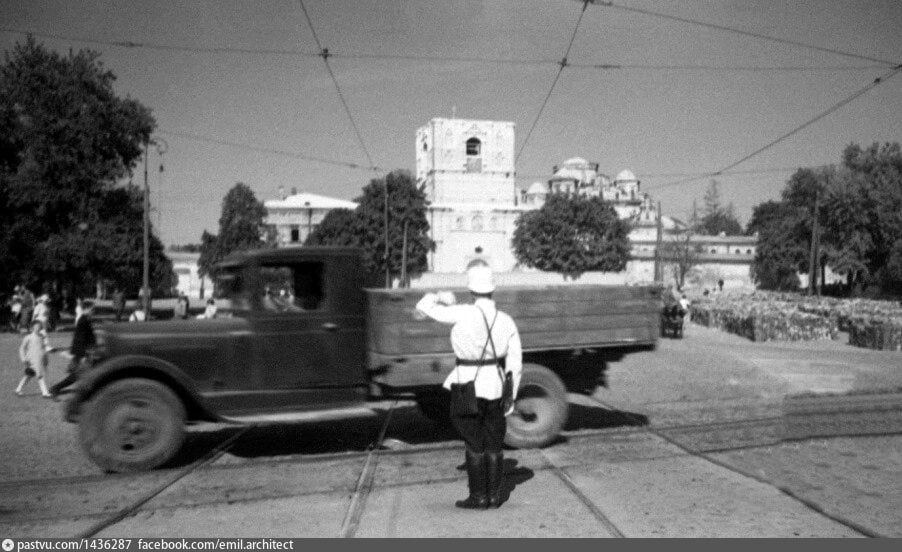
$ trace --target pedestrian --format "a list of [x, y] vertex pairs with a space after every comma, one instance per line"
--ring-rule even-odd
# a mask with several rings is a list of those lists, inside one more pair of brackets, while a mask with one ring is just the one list
[[76, 315], [75, 328], [69, 352], [70, 361], [67, 367], [67, 376], [61, 381], [53, 385], [50, 389], [51, 395], [56, 396], [65, 388], [75, 383], [80, 375], [82, 362], [91, 348], [96, 344], [96, 339], [92, 325], [93, 303], [83, 299], [76, 307]]
[[26, 286], [22, 285], [20, 289], [21, 310], [19, 318], [19, 331], [27, 332], [31, 322], [33, 310], [35, 305], [35, 296]]
[[717, 283], [719, 289], [717, 290], [721, 293], [723, 292], [724, 282], [724, 280], [723, 279], [719, 279]]
[[188, 297], [183, 292], [179, 292], [176, 304], [174, 308], [174, 318], [181, 319], [187, 319], [189, 314], [189, 309], [190, 305]]
[[44, 329], [49, 328], [49, 322], [50, 312], [48, 302], [49, 304], [49, 298], [47, 295], [43, 295], [38, 298], [32, 314], [32, 321], [40, 321]]
[[[506, 416], [512, 413], [522, 369], [522, 350], [520, 338], [516, 325], [510, 316], [498, 310], [492, 296], [495, 289], [491, 270], [483, 260], [473, 260], [467, 268], [468, 288], [474, 300], [472, 304], [456, 305], [453, 293], [446, 291], [425, 294], [416, 306], [417, 311], [439, 322], [453, 325], [450, 336], [452, 348], [457, 358], [455, 367], [444, 381], [444, 388], [452, 391], [451, 414], [452, 423], [466, 444], [465, 461], [468, 477], [469, 497], [456, 502], [457, 507], [471, 509], [496, 508], [502, 504], [503, 474], [503, 442], [506, 431]], [[503, 406], [504, 382], [509, 372], [512, 383], [510, 406], [505, 410]], [[470, 388], [475, 396], [475, 409], [466, 409], [466, 394], [458, 394], [457, 390]]]
[[49, 362], [49, 354], [52, 350], [42, 322], [34, 320], [31, 325], [31, 332], [24, 337], [19, 347], [19, 355], [24, 367], [24, 374], [15, 391], [16, 396], [22, 396], [24, 387], [32, 377], [36, 377], [43, 397], [49, 398], [53, 396], [47, 386], [46, 379]]
[[211, 319], [216, 317], [217, 313], [217, 307], [214, 298], [209, 298], [206, 302], [205, 310], [202, 317], [206, 319]]
[[122, 320], [124, 314], [125, 306], [125, 298], [124, 293], [121, 288], [117, 286], [114, 290], [112, 297], [112, 305], [114, 312], [115, 320], [118, 322]]
[[142, 306], [139, 305], [132, 313], [129, 318], [129, 322], [141, 322], [146, 321], [146, 314]]
[[11, 300], [10, 311], [11, 313], [9, 322], [11, 331], [17, 331], [19, 326], [19, 322], [21, 315], [22, 306], [20, 297], [17, 289]]

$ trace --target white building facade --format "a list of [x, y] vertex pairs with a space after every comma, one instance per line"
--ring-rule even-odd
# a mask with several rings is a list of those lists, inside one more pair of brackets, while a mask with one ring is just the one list
[[313, 232], [329, 211], [333, 209], [355, 209], [357, 205], [355, 202], [308, 193], [297, 193], [296, 189], [292, 189], [290, 196], [280, 192], [280, 198], [276, 200], [265, 200], [264, 206], [267, 212], [264, 223], [275, 228], [277, 245], [281, 247], [288, 246], [302, 246], [309, 235]]

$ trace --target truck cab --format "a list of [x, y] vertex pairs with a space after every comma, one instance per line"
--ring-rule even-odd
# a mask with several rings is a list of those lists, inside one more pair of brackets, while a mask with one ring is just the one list
[[148, 469], [169, 460], [181, 446], [185, 421], [249, 421], [298, 412], [359, 405], [367, 399], [365, 286], [367, 282], [359, 249], [322, 247], [257, 250], [233, 254], [217, 267], [216, 298], [218, 309], [217, 318], [106, 324], [96, 330], [99, 344], [92, 356], [92, 365], [82, 376], [66, 406], [66, 420], [79, 423], [82, 447], [91, 459], [107, 471], [127, 471]]

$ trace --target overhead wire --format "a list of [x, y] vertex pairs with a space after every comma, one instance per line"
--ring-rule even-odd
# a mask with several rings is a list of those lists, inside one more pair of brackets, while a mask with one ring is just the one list
[[[275, 48], [248, 48], [228, 46], [191, 46], [129, 40], [102, 40], [93, 38], [0, 27], [0, 32], [34, 36], [48, 39], [130, 49], [140, 49], [194, 53], [288, 56], [310, 58], [322, 58], [322, 52], [317, 52]], [[821, 65], [771, 66], [680, 64], [644, 64], [573, 62], [568, 60], [568, 67], [576, 69], [597, 70], [701, 71], [732, 72], [800, 72], [823, 71], [850, 71], [871, 70], [885, 67], [885, 65]], [[471, 56], [452, 56], [405, 54], [347, 53], [329, 51], [328, 57], [340, 59], [357, 60], [416, 61], [429, 62], [468, 63], [529, 66], [559, 65], [560, 61], [549, 59], [526, 59]]]
[[563, 71], [567, 66], [568, 62], [567, 60], [580, 25], [590, 0], [583, 0], [583, 6], [562, 59], [559, 63], [559, 68], [550, 87], [532, 124], [529, 129], [519, 150], [515, 157], [515, 163], [519, 159], [527, 144], [550, 98]]
[[[528, 143], [556, 87], [564, 68], [613, 70], [622, 69], [658, 70], [755, 71], [866, 70], [876, 66], [756, 66], [620, 64], [569, 63], [568, 57], [589, 2], [593, 4], [738, 34], [764, 40], [806, 48], [883, 64], [896, 66], [890, 71], [863, 88], [813, 118], [726, 167], [713, 172], [689, 174], [687, 178], [653, 187], [659, 189], [710, 177], [740, 174], [744, 171], [726, 172], [756, 156], [851, 102], [882, 82], [898, 74], [902, 66], [890, 61], [836, 49], [828, 48], [665, 13], [597, 0], [582, 0], [583, 6], [562, 60], [557, 62], [550, 60], [528, 60], [450, 56], [431, 56], [378, 54], [335, 54], [322, 46], [303, 0], [298, 0], [302, 10], [320, 53], [281, 49], [258, 49], [227, 47], [193, 47], [129, 41], [108, 41], [7, 28], [0, 28], [0, 32], [28, 34], [54, 39], [79, 41], [91, 44], [101, 44], [127, 48], [144, 48], [157, 50], [279, 55], [289, 55], [322, 58], [369, 165], [333, 160], [286, 151], [259, 147], [186, 133], [161, 131], [173, 135], [251, 150], [277, 154], [349, 168], [382, 171], [374, 163], [357, 124], [329, 62], [328, 57], [338, 57], [350, 59], [389, 59], [514, 64], [558, 64], [558, 70], [550, 87], [516, 157], [518, 160]], [[645, 175], [650, 178], [656, 175]]]
[[368, 166], [355, 163], [320, 157], [279, 149], [262, 147], [244, 143], [224, 140], [188, 132], [162, 129], [158, 129], [156, 132], [167, 135], [185, 138], [191, 140], [237, 148], [264, 153], [286, 156], [307, 161], [315, 162], [335, 166], [353, 169], [377, 172], [383, 172], [382, 168], [375, 166]]
[[359, 128], [343, 94], [337, 79], [329, 63], [328, 59], [330, 55], [328, 49], [323, 47], [317, 35], [311, 19], [304, 3], [304, 0], [298, 0], [303, 13], [327, 70], [335, 87], [339, 99], [349, 119], [358, 140], [359, 144], [365, 155], [370, 166], [375, 166], [369, 151], [367, 148]]
[[703, 174], [699, 176], [687, 178], [667, 183], [653, 187], [657, 189], [684, 184], [690, 182], [710, 177], [716, 177], [753, 158], [829, 115], [862, 96], [867, 92], [899, 74], [902, 70], [902, 65], [898, 65], [891, 70], [876, 78], [868, 84], [815, 116], [754, 151], [716, 171]]
[[631, 12], [684, 23], [742, 35], [762, 40], [809, 49], [883, 64], [885, 66], [894, 66], [900, 64], [899, 60], [893, 61], [832, 48], [824, 47], [742, 29], [669, 14], [641, 8], [617, 4], [612, 1], [594, 0], [588, 0], [591, 4]]

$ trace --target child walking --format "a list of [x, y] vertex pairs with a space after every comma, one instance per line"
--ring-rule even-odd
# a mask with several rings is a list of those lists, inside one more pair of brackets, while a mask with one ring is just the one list
[[36, 376], [43, 398], [53, 398], [47, 386], [45, 378], [49, 364], [49, 353], [52, 349], [41, 321], [36, 320], [31, 323], [31, 332], [24, 337], [19, 348], [20, 359], [25, 367], [24, 374], [15, 391], [16, 395], [21, 396], [25, 385], [31, 378]]

